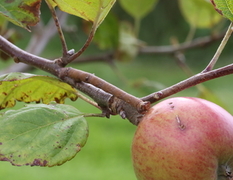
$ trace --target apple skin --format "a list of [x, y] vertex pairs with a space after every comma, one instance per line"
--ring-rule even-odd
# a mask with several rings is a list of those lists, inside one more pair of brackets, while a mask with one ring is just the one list
[[233, 166], [233, 116], [219, 106], [211, 102], [199, 98], [183, 97], [178, 97], [165, 100], [155, 105], [147, 112], [138, 126], [133, 139], [132, 148], [132, 156], [135, 173], [138, 180], [228, 180], [232, 179], [233, 172], [231, 173]]

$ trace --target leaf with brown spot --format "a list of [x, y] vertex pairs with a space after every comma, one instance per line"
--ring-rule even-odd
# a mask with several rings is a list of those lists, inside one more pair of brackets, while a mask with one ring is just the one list
[[19, 166], [27, 165], [32, 166], [53, 166], [60, 165], [73, 158], [81, 149], [86, 143], [88, 136], [88, 125], [82, 113], [74, 107], [67, 105], [52, 103], [48, 105], [40, 104], [29, 105], [18, 110], [11, 110], [6, 112], [0, 116], [0, 161], [9, 161], [12, 165]]
[[40, 18], [40, 10], [41, 0], [1, 0], [0, 5], [0, 15], [2, 15], [8, 19], [10, 21], [15, 24], [28, 30], [30, 30], [30, 26], [34, 26], [35, 25], [39, 22]]
[[78, 98], [78, 94], [77, 90], [73, 88], [69, 85], [55, 78], [46, 76], [39, 76], [31, 74], [23, 73], [12, 73], [0, 76], [0, 109], [11, 107], [15, 105], [16, 101], [20, 101], [28, 103], [31, 102], [37, 102], [37, 103], [41, 102], [48, 105], [51, 101], [55, 101], [58, 103], [64, 103], [65, 98], [69, 98], [74, 101]]
[[82, 18], [88, 21], [92, 21], [93, 23], [93, 28], [97, 29], [97, 28], [102, 22], [105, 18], [108, 13], [114, 4], [116, 0], [46, 0], [47, 4], [50, 4], [48, 5], [53, 7], [53, 8], [57, 6], [61, 9], [60, 10], [68, 13]]
[[232, 0], [210, 0], [214, 7], [216, 11], [224, 17], [230, 20], [231, 21], [233, 21], [233, 5]]

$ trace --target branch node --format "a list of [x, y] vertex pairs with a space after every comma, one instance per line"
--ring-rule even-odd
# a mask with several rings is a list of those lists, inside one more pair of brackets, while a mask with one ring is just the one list
[[139, 113], [145, 114], [149, 109], [150, 107], [150, 102], [148, 101], [143, 101], [141, 102], [140, 102], [137, 108]]
[[126, 118], [126, 114], [125, 111], [121, 110], [120, 110], [119, 114], [123, 120], [124, 119]]
[[15, 63], [19, 63], [20, 61], [20, 59], [16, 57], [13, 57], [13, 59]]
[[109, 109], [106, 107], [100, 106], [102, 111], [103, 117], [110, 118], [111, 114]]
[[158, 100], [159, 99], [162, 97], [163, 93], [161, 91], [157, 91], [159, 92], [154, 93], [154, 99]]
[[73, 56], [71, 55], [75, 54], [75, 51], [76, 50], [72, 49], [68, 51], [67, 54], [69, 56]]
[[60, 67], [64, 67], [63, 64], [63, 60], [62, 62], [61, 58], [57, 58], [59, 59], [55, 59], [54, 62], [56, 64], [60, 66]]

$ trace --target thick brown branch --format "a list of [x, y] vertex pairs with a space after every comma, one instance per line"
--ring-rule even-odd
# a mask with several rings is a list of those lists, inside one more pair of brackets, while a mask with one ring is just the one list
[[113, 96], [113, 95], [102, 90], [90, 84], [83, 82], [77, 82], [71, 78], [69, 77], [64, 77], [64, 81], [86, 94], [90, 97], [95, 100], [101, 108], [104, 116], [108, 117], [109, 119], [110, 115], [114, 115], [118, 114], [124, 119], [126, 118], [133, 124], [137, 126], [143, 116], [143, 114], [139, 113], [136, 108], [132, 106], [124, 101], [118, 98]]
[[59, 67], [58, 65], [53, 62], [49, 60], [26, 52], [11, 43], [1, 36], [0, 37], [0, 49], [15, 59], [16, 62], [22, 62], [29, 65], [37, 67], [41, 69], [54, 75], [57, 75], [57, 70]]
[[[69, 84], [73, 85], [73, 86], [92, 97], [100, 106], [105, 108], [106, 112], [109, 111], [109, 114], [115, 113], [122, 112], [126, 111], [123, 106], [121, 108], [118, 104], [118, 111], [108, 110], [109, 107], [113, 108], [113, 101], [112, 97], [116, 97], [133, 107], [137, 113], [145, 113], [149, 109], [150, 105], [148, 102], [144, 102], [138, 98], [135, 97], [114, 86], [107, 82], [89, 73], [82, 71], [70, 68], [65, 68], [61, 67], [53, 61], [40, 57], [33, 55], [22, 50], [5, 39], [0, 35], [0, 49], [14, 58], [16, 61], [25, 63], [29, 65], [34, 66], [50, 73], [58, 77]], [[124, 113], [127, 114], [129, 113]]]
[[[150, 104], [190, 87], [203, 82], [219, 77], [227, 75], [233, 73], [233, 64], [214, 70], [208, 72], [204, 72], [200, 73], [170, 87], [142, 98], [140, 99], [133, 96], [127, 93], [107, 82], [89, 73], [82, 71], [70, 68], [64, 68], [60, 66], [53, 61], [27, 53], [0, 36], [0, 49], [8, 54], [18, 61], [29, 65], [34, 66], [48, 72], [62, 79], [63, 81], [68, 83], [87, 94], [91, 97], [105, 110], [106, 116], [108, 116], [115, 113], [119, 114], [124, 118], [128, 118], [133, 124], [137, 124], [142, 116], [149, 108]], [[94, 93], [99, 93], [102, 95], [97, 97]], [[101, 99], [97, 98], [101, 97]]]
[[164, 98], [177, 93], [183, 90], [196, 85], [207, 81], [213, 79], [223, 76], [231, 74], [233, 74], [233, 64], [231, 64], [211, 71], [205, 72], [200, 73], [189, 78], [174, 85], [162, 90], [158, 92], [156, 92], [142, 98], [140, 98], [144, 101], [148, 101], [152, 103], [153, 103]]
[[105, 91], [106, 92], [111, 94], [131, 105], [136, 108], [138, 112], [143, 113], [147, 111], [151, 105], [147, 103], [149, 102], [144, 102], [138, 98], [127, 93], [115, 86], [92, 74], [79, 70], [71, 68], [67, 68], [65, 69], [61, 69], [59, 76], [59, 78], [63, 79], [66, 77], [68, 77], [77, 81], [78, 82], [83, 82], [91, 84]]
[[[27, 46], [26, 51], [30, 53], [35, 55], [39, 55], [44, 49], [50, 40], [57, 32], [55, 25], [54, 27], [54, 23], [53, 19], [49, 19], [51, 20], [45, 25], [41, 22], [33, 28], [34, 33], [33, 33]], [[0, 74], [4, 74], [12, 72], [24, 72], [29, 70], [29, 68], [34, 68], [31, 66], [27, 66], [29, 65], [23, 63], [21, 64], [13, 64], [7, 68], [4, 68], [6, 69], [0, 71]], [[68, 16], [68, 14], [60, 11], [57, 12], [61, 24], [63, 25], [66, 21]]]

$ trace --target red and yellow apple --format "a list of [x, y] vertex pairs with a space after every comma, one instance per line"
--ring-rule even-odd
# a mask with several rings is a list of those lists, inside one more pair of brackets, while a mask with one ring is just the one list
[[233, 173], [233, 116], [219, 106], [211, 102], [199, 98], [183, 97], [178, 97], [165, 100], [155, 105], [147, 112], [138, 126], [132, 144], [132, 154], [133, 164], [136, 176], [140, 180], [228, 180], [232, 179]]

